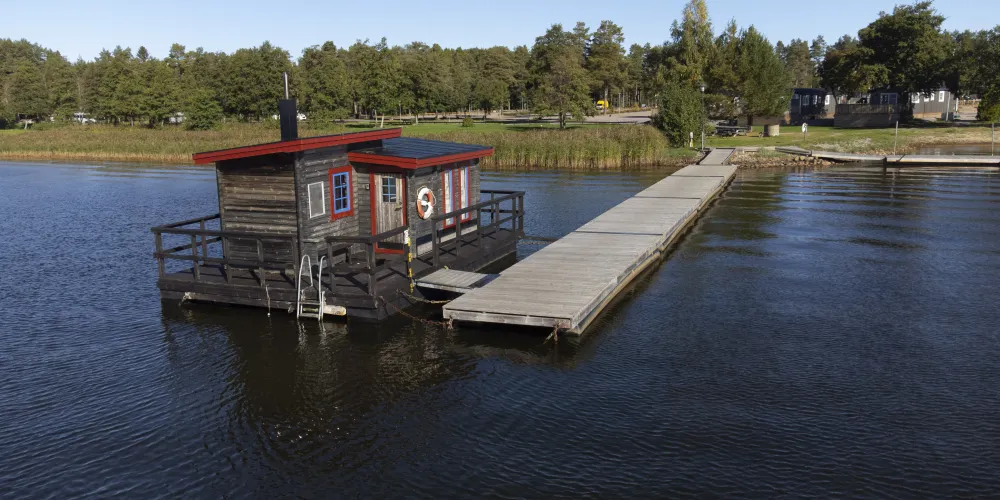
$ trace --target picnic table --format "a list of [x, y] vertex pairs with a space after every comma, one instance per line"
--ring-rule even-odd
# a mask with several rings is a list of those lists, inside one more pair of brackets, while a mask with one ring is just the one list
[[718, 136], [725, 137], [746, 136], [748, 132], [748, 127], [732, 126], [727, 126], [719, 125], [721, 126], [716, 126], [716, 130], [715, 134]]

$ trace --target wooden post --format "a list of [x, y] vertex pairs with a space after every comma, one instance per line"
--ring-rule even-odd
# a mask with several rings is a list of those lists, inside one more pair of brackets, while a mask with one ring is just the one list
[[482, 241], [482, 232], [481, 209], [476, 208], [476, 243], [478, 252], [482, 252], [483, 248]]
[[[335, 294], [336, 289], [334, 267], [333, 260], [334, 256], [332, 246], [327, 242], [326, 254], [327, 252], [327, 258], [328, 274], [330, 282], [329, 288], [331, 295]], [[349, 247], [348, 252], [349, 254]]]
[[202, 253], [203, 261], [207, 256], [207, 237], [205, 233], [206, 223], [204, 219], [200, 221], [200, 228], [202, 232]]
[[264, 258], [263, 257], [263, 242], [261, 238], [256, 238], [257, 259], [258, 269], [258, 279], [262, 287], [265, 283], [265, 277], [263, 265]]
[[440, 236], [438, 232], [437, 225], [437, 221], [432, 221], [432, 243], [433, 265], [435, 269], [440, 268]]
[[366, 246], [366, 258], [369, 276], [368, 281], [368, 292], [370, 296], [375, 297], [376, 293], [375, 288], [376, 279], [375, 274], [375, 263], [374, 242], [369, 241]]
[[523, 238], [524, 234], [524, 217], [525, 213], [524, 204], [524, 198], [523, 193], [517, 197], [518, 201], [519, 210], [518, 211], [518, 236]]
[[[299, 266], [301, 265], [301, 261], [300, 248], [298, 242], [293, 240], [291, 241], [292, 253], [292, 268], [293, 276], [298, 276], [299, 270], [300, 272]], [[312, 280], [312, 274], [311, 276], [312, 269], [307, 270]], [[321, 283], [317, 287], [317, 293], [320, 289], [319, 286]], [[323, 271], [321, 269], [317, 272], [321, 273]], [[316, 256], [318, 262], [318, 253]]]
[[995, 123], [994, 123], [992, 124], [991, 125], [991, 156], [995, 156]]
[[459, 255], [460, 249], [462, 244], [463, 236], [461, 215], [458, 215], [455, 219], [455, 254], [456, 260]]
[[496, 225], [496, 230], [500, 229], [498, 222], [499, 220], [499, 203], [495, 202], [491, 195], [492, 224]]
[[158, 266], [159, 276], [162, 277], [165, 275], [165, 265], [164, 258], [162, 254], [163, 250], [162, 243], [162, 234], [158, 232], [155, 233], [156, 257], [158, 261]]
[[232, 277], [231, 272], [229, 265], [229, 252], [228, 237], [222, 236], [223, 264], [223, 271], [225, 279], [227, 284], [231, 284]]
[[196, 235], [192, 234], [190, 235], [191, 243], [191, 250], [193, 258], [193, 271], [194, 279], [196, 282], [200, 281], [200, 263], [198, 259], [198, 248], [196, 239]]

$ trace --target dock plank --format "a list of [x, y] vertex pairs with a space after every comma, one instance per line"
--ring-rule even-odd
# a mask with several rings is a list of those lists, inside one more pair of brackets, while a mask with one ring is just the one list
[[444, 317], [452, 320], [553, 327], [581, 333], [592, 320], [639, 272], [661, 255], [663, 250], [698, 214], [703, 206], [734, 177], [737, 167], [725, 165], [695, 165], [686, 167], [658, 182], [514, 265], [483, 287], [471, 290], [443, 307]]

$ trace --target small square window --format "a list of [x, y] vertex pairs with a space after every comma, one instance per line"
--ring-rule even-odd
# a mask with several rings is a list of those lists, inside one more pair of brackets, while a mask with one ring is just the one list
[[321, 182], [308, 184], [308, 201], [310, 218], [318, 216], [325, 215], [325, 207], [326, 207], [323, 182]]
[[398, 199], [397, 188], [397, 183], [395, 177], [381, 177], [381, 194], [383, 203], [396, 203]]

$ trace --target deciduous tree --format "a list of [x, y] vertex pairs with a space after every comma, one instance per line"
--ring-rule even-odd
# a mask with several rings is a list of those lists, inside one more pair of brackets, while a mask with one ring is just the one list
[[313, 46], [305, 49], [298, 65], [302, 93], [300, 103], [301, 109], [314, 119], [346, 118], [350, 112], [351, 100], [348, 82], [348, 76], [345, 62], [339, 57], [337, 48], [333, 42], [328, 41], [321, 46]]

